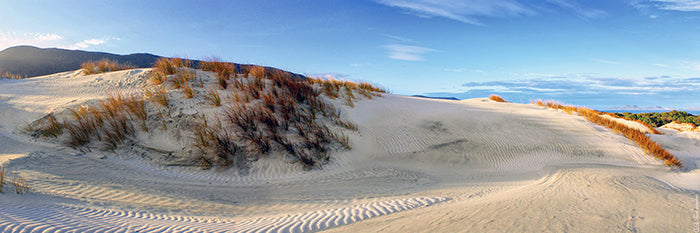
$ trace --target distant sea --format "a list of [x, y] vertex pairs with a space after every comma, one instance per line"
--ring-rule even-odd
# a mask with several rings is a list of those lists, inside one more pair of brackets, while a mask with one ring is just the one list
[[[598, 110], [604, 112], [619, 113], [623, 113], [627, 112], [634, 113], [650, 113], [665, 112], [669, 112], [673, 110]], [[678, 111], [682, 111], [695, 115], [700, 115], [700, 111], [696, 110], [676, 110]]]

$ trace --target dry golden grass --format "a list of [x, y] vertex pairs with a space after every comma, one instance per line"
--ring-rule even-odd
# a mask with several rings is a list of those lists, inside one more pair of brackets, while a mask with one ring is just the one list
[[354, 107], [354, 103], [357, 98], [357, 96], [353, 93], [356, 92], [365, 97], [371, 99], [375, 96], [381, 96], [381, 93], [387, 93], [386, 89], [380, 87], [376, 87], [366, 82], [356, 82], [344, 80], [328, 79], [323, 79], [307, 78], [308, 82], [320, 86], [323, 93], [330, 98], [335, 99], [342, 97], [345, 104], [351, 107]]
[[183, 92], [188, 99], [190, 99], [194, 97], [195, 93], [193, 89], [190, 89], [192, 88], [188, 85], [185, 85], [183, 88]]
[[252, 66], [249, 70], [249, 75], [253, 76], [257, 78], [266, 78], [267, 68], [260, 66]]
[[0, 164], [0, 193], [4, 193], [3, 189], [5, 184], [6, 170], [5, 166], [4, 164]]
[[220, 95], [218, 91], [213, 88], [207, 88], [207, 91], [205, 96], [203, 97], [208, 100], [209, 100], [212, 105], [216, 107], [218, 107], [222, 104]]
[[169, 107], [170, 99], [164, 87], [159, 87], [161, 88], [157, 88], [147, 89], [145, 94], [147, 98], [151, 100], [151, 101], [159, 104], [165, 107]]
[[49, 113], [49, 114], [42, 118], [32, 123], [28, 124], [24, 130], [28, 133], [32, 133], [32, 136], [37, 137], [57, 137], [62, 134], [63, 130], [63, 126], [58, 120], [53, 113]]
[[[191, 146], [201, 153], [193, 155], [194, 162], [205, 168], [213, 166], [233, 166], [244, 168], [251, 162], [278, 150], [299, 162], [307, 169], [321, 166], [329, 160], [331, 150], [350, 149], [349, 137], [337, 131], [342, 128], [357, 131], [357, 125], [340, 119], [341, 112], [321, 97], [323, 86], [336, 91], [349, 106], [355, 105], [352, 101], [362, 96], [371, 98], [387, 91], [369, 84], [344, 81], [317, 81], [305, 79], [284, 71], [257, 66], [245, 66], [247, 78], [237, 77], [234, 64], [213, 60], [201, 63], [202, 68], [216, 73], [217, 79], [225, 81], [226, 88], [205, 87], [202, 77], [196, 78], [197, 72], [188, 68], [187, 59], [159, 59], [152, 72], [150, 82], [157, 85], [147, 87], [145, 94], [147, 100], [113, 95], [95, 105], [72, 108], [70, 117], [64, 118], [62, 128], [68, 139], [67, 145], [76, 148], [89, 148], [95, 141], [103, 143], [102, 149], [114, 149], [132, 138], [136, 132], [134, 125], [141, 121], [143, 130], [148, 131], [146, 125], [162, 124], [163, 131], [172, 125], [170, 94], [166, 88], [181, 88], [188, 98], [193, 98], [196, 88], [202, 99], [217, 107], [224, 106], [219, 116], [192, 115], [196, 119], [202, 119], [201, 124], [193, 124], [189, 129], [194, 135]], [[190, 84], [190, 80], [199, 80], [199, 86]], [[154, 105], [162, 105], [168, 109], [162, 110]], [[214, 124], [206, 121], [208, 116]], [[161, 85], [167, 82], [173, 85]], [[229, 95], [233, 98], [221, 98]]]
[[501, 97], [497, 95], [493, 94], [491, 95], [490, 95], [489, 99], [490, 99], [497, 102], [508, 102], [506, 101]]
[[181, 59], [161, 58], [155, 62], [154, 67], [154, 71], [165, 75], [171, 75], [177, 73], [177, 69], [178, 65], [182, 64]]
[[222, 89], [228, 89], [228, 80], [232, 78], [236, 78], [237, 71], [235, 65], [231, 63], [222, 62], [219, 58], [213, 57], [200, 63], [200, 68], [204, 71], [211, 71], [216, 73], [217, 80]]
[[83, 63], [81, 66], [84, 74], [88, 75], [91, 74], [95, 74], [116, 71], [130, 69], [134, 69], [135, 67], [131, 65], [126, 64], [122, 64], [118, 62], [107, 59], [103, 59], [98, 61], [91, 61]]
[[646, 153], [664, 161], [665, 165], [673, 167], [681, 167], [682, 165], [681, 161], [671, 154], [660, 145], [655, 142], [645, 134], [638, 130], [630, 127], [624, 124], [609, 118], [601, 117], [604, 115], [615, 116], [611, 114], [607, 114], [594, 110], [586, 108], [567, 105], [566, 106], [554, 101], [547, 101], [537, 100], [532, 103], [541, 106], [545, 106], [549, 108], [560, 109], [570, 114], [575, 112], [589, 120], [589, 121], [613, 130], [613, 132], [618, 133], [633, 141], [645, 151]]
[[9, 185], [11, 185], [14, 190], [17, 194], [22, 194], [27, 192], [31, 189], [26, 179], [21, 174], [14, 172], [9, 171], [4, 164], [0, 164], [0, 193], [4, 193], [5, 190], [9, 190]]
[[28, 77], [24, 76], [23, 76], [15, 74], [8, 72], [4, 72], [0, 71], [0, 79], [24, 79]]

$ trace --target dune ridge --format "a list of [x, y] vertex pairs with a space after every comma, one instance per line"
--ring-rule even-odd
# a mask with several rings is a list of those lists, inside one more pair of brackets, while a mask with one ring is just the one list
[[[357, 129], [346, 133], [352, 150], [333, 151], [329, 161], [319, 168], [306, 171], [280, 153], [253, 161], [245, 172], [224, 167], [213, 167], [207, 170], [181, 163], [164, 163], [169, 151], [178, 151], [190, 136], [173, 127], [135, 136], [133, 143], [112, 151], [71, 149], [57, 140], [37, 140], [22, 133], [22, 126], [51, 112], [82, 104], [100, 102], [111, 91], [118, 90], [127, 95], [139, 93], [148, 82], [150, 69], [136, 69], [89, 75], [71, 72], [21, 80], [0, 80], [0, 161], [25, 176], [33, 190], [25, 194], [0, 194], [0, 232], [62, 232], [66, 231], [107, 232], [151, 231], [184, 232], [209, 231], [287, 232], [462, 231], [496, 232], [551, 231], [599, 232], [604, 231], [640, 232], [685, 231], [691, 226], [695, 196], [700, 194], [700, 175], [698, 171], [700, 136], [695, 132], [681, 132], [660, 128], [664, 134], [648, 136], [682, 160], [685, 170], [671, 170], [623, 136], [578, 116], [529, 104], [504, 103], [482, 98], [461, 101], [418, 98], [390, 94], [368, 97], [358, 93], [351, 105], [347, 104], [344, 87], [339, 88], [339, 98], [328, 98], [328, 103], [342, 112], [343, 120], [354, 123]], [[205, 100], [187, 99], [182, 89], [175, 89], [166, 82], [171, 100], [169, 106], [174, 116], [196, 113], [198, 104], [211, 114], [215, 108]], [[197, 75], [208, 75], [212, 85], [219, 85], [215, 74], [197, 70]]]

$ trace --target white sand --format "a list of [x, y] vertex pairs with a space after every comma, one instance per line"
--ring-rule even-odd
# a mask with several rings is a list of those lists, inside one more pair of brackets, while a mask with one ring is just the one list
[[[268, 160], [257, 161], [250, 175], [241, 176], [230, 170], [202, 170], [157, 165], [139, 156], [106, 152], [83, 153], [60, 145], [35, 140], [21, 134], [18, 129], [49, 112], [105, 97], [106, 92], [118, 90], [126, 94], [141, 91], [145, 69], [86, 76], [71, 72], [23, 80], [0, 80], [0, 159], [12, 169], [25, 175], [33, 190], [28, 194], [0, 194], [0, 232], [56, 232], [60, 231], [175, 232], [205, 231], [210, 232], [302, 232], [324, 230], [331, 232], [552, 232], [687, 232], [692, 230], [696, 195], [700, 194], [700, 137], [696, 132], [668, 133], [651, 137], [682, 159], [688, 170], [669, 170], [625, 138], [579, 117], [531, 105], [498, 103], [485, 99], [457, 101], [424, 99], [393, 95], [360, 100], [353, 109], [336, 101], [344, 116], [358, 124], [359, 133], [348, 132], [353, 150], [334, 154], [332, 160], [323, 170], [303, 171], [293, 164]], [[157, 148], [177, 148], [167, 135], [155, 136], [143, 142]], [[195, 111], [185, 100], [174, 103], [185, 111]]]

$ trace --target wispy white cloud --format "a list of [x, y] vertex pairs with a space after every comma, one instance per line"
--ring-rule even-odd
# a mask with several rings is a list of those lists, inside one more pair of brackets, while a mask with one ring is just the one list
[[333, 72], [324, 72], [326, 73], [321, 73], [305, 74], [305, 76], [313, 78], [330, 80], [337, 79], [344, 79], [349, 77], [349, 75], [348, 74]]
[[4, 49], [10, 47], [21, 45], [26, 45], [45, 46], [53, 44], [63, 39], [60, 35], [49, 33], [32, 33], [18, 34], [14, 32], [0, 32], [0, 49]]
[[444, 68], [441, 70], [448, 72], [454, 72], [461, 73], [466, 72], [481, 73], [485, 73], [485, 71], [484, 70], [476, 69], [457, 68]]
[[58, 34], [48, 33], [28, 33], [20, 34], [13, 32], [0, 32], [0, 50], [15, 46], [24, 45], [28, 45], [40, 47], [53, 47], [69, 49], [86, 49], [93, 46], [103, 44], [110, 40], [120, 40], [116, 37], [112, 37], [109, 39], [100, 39], [98, 38], [88, 39], [75, 43], [66, 45], [66, 39]]
[[377, 2], [385, 5], [402, 9], [407, 13], [426, 18], [439, 17], [476, 25], [483, 25], [480, 18], [497, 18], [538, 15], [542, 11], [555, 10], [554, 7], [574, 14], [581, 18], [590, 19], [600, 18], [609, 14], [605, 11], [588, 7], [574, 0], [557, 0], [535, 1], [513, 0], [374, 0]]
[[659, 4], [657, 6], [661, 9], [669, 10], [686, 11], [700, 11], [700, 0], [653, 0], [651, 1]]
[[592, 58], [591, 60], [596, 62], [601, 63], [615, 65], [621, 64], [619, 62], [607, 60], [599, 59]]
[[398, 60], [413, 61], [420, 61], [424, 60], [423, 54], [436, 51], [436, 50], [428, 48], [417, 46], [406, 45], [400, 44], [391, 44], [383, 46], [388, 52], [388, 57], [394, 59]]
[[441, 17], [476, 25], [483, 25], [480, 21], [475, 18], [480, 17], [501, 17], [527, 15], [533, 15], [537, 12], [514, 0], [376, 0], [378, 3], [403, 9], [408, 13], [421, 17], [427, 18], [436, 17]]
[[458, 92], [448, 92], [426, 93], [430, 96], [469, 98], [485, 97], [491, 94], [498, 94], [509, 100], [526, 103], [534, 99], [554, 99], [563, 102], [592, 107], [611, 107], [629, 105], [652, 106], [662, 106], [683, 109], [700, 106], [700, 77], [689, 77], [659, 76], [639, 78], [629, 78], [607, 77], [574, 74], [554, 77], [543, 76], [524, 79], [489, 81], [464, 82]]
[[97, 39], [89, 39], [67, 46], [59, 46], [59, 48], [72, 49], [74, 50], [79, 49], [85, 49], [91, 47], [89, 46], [99, 45], [105, 43], [105, 40]]
[[580, 17], [590, 19], [600, 18], [606, 16], [607, 14], [606, 12], [598, 9], [594, 9], [586, 7], [574, 1], [570, 0], [546, 0], [550, 3], [560, 7], [566, 10], [571, 11], [578, 15]]
[[700, 71], [700, 62], [686, 61], [682, 61], [681, 64], [681, 68], [694, 71]]
[[404, 37], [393, 35], [388, 34], [384, 34], [384, 36], [388, 41], [404, 43], [413, 43], [417, 42], [415, 40]]

